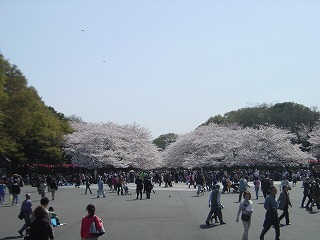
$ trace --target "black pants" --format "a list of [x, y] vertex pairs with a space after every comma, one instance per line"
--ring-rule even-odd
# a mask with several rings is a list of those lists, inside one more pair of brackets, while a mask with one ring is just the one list
[[140, 199], [142, 199], [142, 189], [138, 189], [136, 190], [137, 196], [137, 200], [139, 196], [140, 193]]
[[85, 194], [87, 194], [87, 190], [89, 189], [91, 195], [92, 193], [90, 186], [87, 186], [85, 190]]
[[[307, 197], [309, 201], [308, 200], [308, 204], [309, 202], [311, 198], [312, 197], [308, 194], [304, 194], [303, 197], [301, 205], [301, 207], [303, 207], [306, 199]], [[308, 207], [309, 205], [306, 206]]]
[[[275, 235], [276, 233], [275, 240], [280, 240], [280, 228], [279, 224], [275, 224], [274, 226], [275, 230]], [[264, 227], [260, 235], [260, 240], [264, 240], [264, 236], [267, 232], [270, 229], [271, 225]]]
[[242, 194], [243, 196], [244, 191], [240, 191], [239, 196], [239, 202], [241, 202]]
[[269, 194], [269, 191], [267, 190], [263, 190], [263, 195], [265, 199]]
[[260, 235], [260, 240], [264, 240], [264, 236], [268, 231], [273, 224], [275, 231], [275, 239], [278, 240], [280, 239], [280, 231], [279, 220], [277, 212], [276, 212], [272, 210], [268, 210], [266, 213], [265, 220], [263, 226], [264, 227]]
[[206, 220], [206, 222], [209, 222], [213, 214], [216, 217], [218, 217], [221, 224], [223, 222], [223, 218], [221, 209], [217, 206], [211, 206], [211, 208]]
[[283, 213], [280, 215], [279, 219], [279, 223], [284, 217], [286, 221], [286, 224], [287, 226], [290, 222], [289, 217], [288, 207], [286, 207], [283, 209]]
[[121, 190], [121, 195], [123, 195], [123, 188], [121, 184], [118, 184], [117, 187], [117, 195], [119, 195], [120, 194], [120, 190]]

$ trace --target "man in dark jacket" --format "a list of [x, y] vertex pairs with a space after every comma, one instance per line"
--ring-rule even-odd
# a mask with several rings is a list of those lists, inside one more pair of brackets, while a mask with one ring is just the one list
[[146, 193], [146, 198], [149, 199], [150, 199], [151, 190], [153, 189], [153, 184], [152, 186], [151, 178], [147, 176], [145, 178], [144, 185], [144, 189]]
[[277, 190], [276, 187], [272, 186], [270, 188], [270, 193], [266, 198], [264, 203], [264, 207], [267, 211], [265, 215], [265, 221], [264, 219], [263, 229], [260, 236], [260, 240], [264, 240], [264, 236], [273, 224], [275, 230], [276, 236], [275, 234], [275, 239], [278, 240], [280, 239], [280, 229], [278, 215], [277, 211], [278, 205], [276, 199]]
[[226, 224], [223, 220], [223, 217], [221, 209], [224, 207], [220, 204], [221, 192], [219, 191], [220, 187], [221, 186], [217, 184], [210, 194], [209, 199], [209, 205], [210, 211], [208, 215], [205, 223], [207, 224], [205, 225], [209, 225], [209, 222], [212, 216], [213, 215], [218, 217], [221, 225]]
[[136, 187], [137, 199], [138, 199], [140, 193], [140, 199], [142, 199], [142, 197], [143, 183], [142, 178], [141, 180], [139, 176], [137, 176], [136, 178], [135, 185], [136, 183]]
[[18, 205], [19, 201], [19, 196], [21, 189], [20, 191], [20, 186], [18, 185], [17, 180], [14, 180], [14, 183], [11, 190], [12, 196], [13, 194], [12, 201], [12, 207], [15, 203], [15, 205]]
[[32, 213], [32, 205], [31, 198], [30, 194], [27, 194], [25, 195], [26, 199], [22, 202], [21, 209], [20, 211], [22, 212], [24, 220], [25, 220], [25, 224], [23, 226], [18, 232], [21, 236], [23, 235], [22, 233], [29, 227], [31, 215]]
[[311, 191], [310, 180], [308, 176], [303, 184], [303, 197], [301, 205], [301, 209], [302, 208], [306, 207], [308, 210], [309, 206], [310, 205], [305, 206], [304, 204], [307, 197], [310, 202], [312, 201], [311, 198]]
[[270, 193], [270, 191], [269, 190], [272, 185], [270, 180], [268, 176], [266, 176], [261, 182], [261, 189], [263, 193], [265, 199]]

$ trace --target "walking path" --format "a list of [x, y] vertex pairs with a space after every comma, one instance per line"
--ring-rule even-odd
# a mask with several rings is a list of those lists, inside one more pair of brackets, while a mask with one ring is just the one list
[[[110, 193], [109, 189], [105, 187], [106, 193], [106, 198], [96, 198], [96, 194], [84, 195], [85, 187], [76, 188], [72, 186], [59, 187], [54, 201], [50, 201], [49, 205], [55, 209], [62, 222], [66, 222], [66, 225], [54, 229], [56, 240], [80, 240], [80, 228], [81, 218], [86, 214], [85, 209], [88, 203], [93, 203], [96, 207], [98, 216], [103, 219], [106, 232], [100, 239], [117, 240], [166, 240], [171, 239], [192, 240], [199, 239], [206, 240], [219, 239], [232, 240], [241, 239], [243, 227], [241, 222], [237, 223], [235, 221], [238, 208], [238, 194], [223, 194], [221, 200], [224, 206], [223, 213], [226, 225], [214, 225], [207, 227], [204, 223], [209, 210], [208, 203], [209, 192], [205, 192], [204, 196], [196, 197], [196, 189], [190, 188], [185, 184], [180, 183], [168, 188], [155, 186], [156, 194], [152, 193], [150, 200], [135, 200], [134, 184], [129, 184], [133, 195], [119, 196], [115, 193]], [[291, 225], [281, 227], [281, 239], [300, 240], [306, 239], [313, 240], [319, 239], [320, 229], [320, 211], [311, 214], [300, 208], [302, 193], [301, 183], [291, 189], [290, 194], [293, 208], [289, 208]], [[20, 205], [11, 207], [8, 203], [8, 195], [6, 195], [6, 204], [0, 206], [0, 239], [21, 239], [17, 231], [24, 223], [18, 219]], [[258, 239], [261, 231], [265, 213], [263, 206], [263, 196], [258, 200], [253, 200], [254, 213], [248, 239]], [[22, 202], [25, 193], [30, 192], [34, 209], [38, 204], [41, 198], [34, 187], [24, 186], [20, 198]], [[274, 239], [274, 230], [271, 228], [264, 239]], [[97, 192], [97, 186], [92, 185], [93, 193]], [[250, 187], [250, 192], [254, 197], [254, 188]], [[274, 183], [279, 186], [279, 181]]]

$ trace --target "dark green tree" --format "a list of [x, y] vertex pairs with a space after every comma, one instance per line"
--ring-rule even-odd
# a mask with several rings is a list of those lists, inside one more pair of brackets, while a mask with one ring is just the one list
[[38, 94], [34, 87], [28, 86], [26, 78], [16, 66], [11, 64], [0, 55], [0, 67], [1, 71], [0, 86], [0, 98], [5, 100], [0, 103], [0, 130], [1, 134], [0, 145], [0, 153], [9, 157], [15, 163], [27, 162], [31, 163], [35, 162], [40, 163], [57, 163], [63, 161], [63, 156], [61, 150], [64, 134], [68, 133], [72, 130], [63, 114], [58, 113], [51, 107], [47, 107]]
[[153, 143], [159, 148], [163, 150], [167, 148], [170, 144], [176, 141], [178, 137], [178, 135], [174, 133], [168, 133], [166, 134], [160, 135], [159, 137], [153, 140]]

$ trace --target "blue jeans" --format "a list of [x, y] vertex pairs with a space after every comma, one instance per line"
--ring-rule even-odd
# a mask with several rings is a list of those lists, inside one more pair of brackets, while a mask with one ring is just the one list
[[13, 194], [12, 203], [12, 205], [20, 203], [19, 202], [19, 194]]
[[255, 186], [256, 199], [258, 199], [258, 196], [260, 188], [258, 185], [256, 188]]

